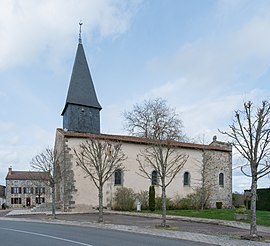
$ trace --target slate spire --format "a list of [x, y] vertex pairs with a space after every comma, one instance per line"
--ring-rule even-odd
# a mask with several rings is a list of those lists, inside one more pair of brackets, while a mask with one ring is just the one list
[[65, 106], [61, 115], [63, 116], [63, 128], [69, 131], [73, 131], [91, 133], [100, 133], [100, 119], [99, 112], [102, 108], [98, 101], [90, 72], [87, 61], [84, 51], [82, 43], [81, 34], [81, 27], [82, 23], [80, 22], [79, 42], [78, 45], [74, 63], [72, 72], [67, 96]]

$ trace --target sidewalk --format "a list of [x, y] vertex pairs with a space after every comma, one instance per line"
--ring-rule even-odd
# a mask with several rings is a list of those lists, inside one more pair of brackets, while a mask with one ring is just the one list
[[[45, 223], [56, 223], [82, 226], [86, 226], [107, 229], [117, 230], [140, 233], [172, 238], [175, 238], [207, 243], [213, 245], [231, 245], [242, 246], [251, 245], [249, 246], [258, 245], [269, 245], [270, 241], [267, 243], [249, 241], [236, 239], [231, 236], [226, 235], [225, 230], [231, 230], [234, 228], [238, 228], [240, 234], [242, 233], [248, 234], [249, 224], [238, 222], [206, 219], [174, 216], [167, 216], [168, 222], [174, 226], [170, 230], [155, 229], [155, 226], [160, 219], [160, 215], [153, 214], [131, 213], [126, 212], [106, 211], [104, 215], [105, 219], [105, 224], [96, 223], [97, 217], [97, 211], [93, 211], [93, 213], [88, 214], [68, 213], [58, 212], [56, 221], [50, 218], [50, 213], [46, 212], [36, 212], [34, 213], [29, 210], [12, 210], [4, 219], [18, 220], [23, 219], [29, 221], [41, 221]], [[202, 228], [211, 230], [220, 226], [220, 231], [214, 235], [210, 235], [206, 233], [200, 233]], [[258, 226], [258, 231], [270, 237], [270, 230], [268, 227]], [[185, 226], [179, 223], [189, 223], [188, 227], [191, 227], [190, 232], [180, 230], [184, 228], [186, 230]]]

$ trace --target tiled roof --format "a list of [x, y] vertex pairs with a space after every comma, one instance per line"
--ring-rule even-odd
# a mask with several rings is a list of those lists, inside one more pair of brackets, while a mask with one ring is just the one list
[[48, 172], [44, 172], [26, 171], [9, 171], [6, 177], [6, 180], [48, 180], [49, 178], [49, 174]]
[[[146, 138], [130, 136], [120, 135], [99, 134], [81, 133], [77, 132], [65, 131], [63, 129], [59, 128], [56, 130], [63, 135], [68, 138], [95, 138], [105, 140], [116, 141], [132, 143], [137, 144], [154, 144], [154, 141]], [[222, 142], [217, 142], [220, 144], [216, 145], [214, 144], [215, 142], [210, 143], [212, 144], [207, 145], [184, 142], [172, 141], [171, 140], [170, 144], [175, 147], [192, 149], [207, 150], [215, 150], [220, 151], [231, 152], [232, 150], [231, 145], [223, 142], [224, 146], [221, 145]]]

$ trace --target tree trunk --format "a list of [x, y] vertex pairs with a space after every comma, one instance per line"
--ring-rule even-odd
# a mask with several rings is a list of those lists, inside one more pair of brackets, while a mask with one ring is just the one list
[[99, 190], [99, 217], [98, 222], [100, 222], [98, 223], [103, 222], [103, 187], [104, 186], [100, 185]]
[[162, 221], [161, 225], [162, 227], [166, 227], [166, 189], [165, 184], [162, 184]]
[[201, 190], [201, 210], [205, 210], [204, 209], [205, 201], [204, 203], [205, 199], [205, 195], [204, 182]]
[[250, 231], [250, 236], [253, 237], [257, 237], [258, 235], [257, 231], [256, 216], [256, 209], [257, 191], [257, 175], [252, 175], [251, 193], [251, 214]]
[[53, 219], [56, 219], [56, 215], [55, 200], [55, 185], [54, 185], [50, 188], [52, 188], [52, 215]]

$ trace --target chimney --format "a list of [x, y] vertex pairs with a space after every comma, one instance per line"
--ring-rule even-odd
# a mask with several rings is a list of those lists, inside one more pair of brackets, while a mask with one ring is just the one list
[[11, 175], [12, 171], [12, 167], [9, 167], [8, 170], [8, 175]]

